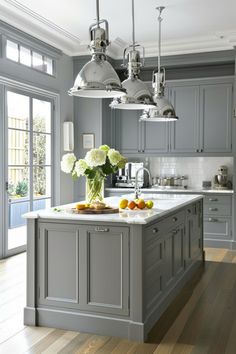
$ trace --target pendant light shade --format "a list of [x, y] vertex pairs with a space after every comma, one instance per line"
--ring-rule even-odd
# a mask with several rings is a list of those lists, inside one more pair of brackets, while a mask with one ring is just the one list
[[152, 85], [154, 90], [153, 100], [155, 104], [155, 108], [148, 109], [143, 111], [143, 113], [140, 117], [140, 121], [153, 122], [163, 122], [174, 121], [178, 120], [173, 106], [170, 102], [165, 96], [165, 69], [161, 67], [161, 20], [162, 22], [161, 14], [164, 8], [165, 7], [156, 7], [159, 12], [158, 20], [159, 24], [159, 30], [158, 53], [158, 69], [155, 71], [153, 73]]
[[[136, 48], [140, 46], [135, 42], [135, 35], [134, 12], [134, 0], [132, 0], [132, 35], [133, 43], [129, 47], [125, 48], [123, 58], [123, 66], [127, 68], [128, 72], [128, 78], [122, 82], [122, 87], [127, 91], [126, 95], [115, 97], [110, 105], [111, 108], [129, 110], [141, 110], [150, 108], [155, 107], [152, 97], [151, 93], [146, 85], [139, 77], [140, 69], [144, 64], [144, 47], [143, 50], [143, 60], [141, 60], [140, 51]], [[127, 58], [127, 64], [125, 63]]]
[[[74, 85], [69, 91], [69, 95], [82, 97], [101, 98], [109, 98], [126, 95], [126, 90], [122, 88], [119, 77], [111, 65], [107, 60], [106, 55], [106, 48], [109, 44], [108, 32], [109, 34], [108, 23], [106, 20], [100, 20], [99, 15], [99, 0], [96, 0], [97, 10], [97, 21], [89, 27], [90, 37], [91, 41], [89, 46], [92, 57], [90, 61], [86, 63], [76, 77]], [[102, 28], [101, 25], [105, 25], [105, 28]]]

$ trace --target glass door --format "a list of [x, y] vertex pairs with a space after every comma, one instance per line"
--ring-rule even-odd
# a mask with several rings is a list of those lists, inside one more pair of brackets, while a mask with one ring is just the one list
[[7, 213], [6, 218], [7, 222], [6, 251], [7, 255], [14, 254], [23, 251], [26, 246], [26, 220], [21, 216], [29, 211], [34, 211], [51, 206], [52, 200], [51, 186], [52, 184], [52, 102], [46, 98], [27, 94], [17, 91], [7, 90], [6, 96], [7, 104], [7, 148], [8, 152], [7, 165], [7, 182], [6, 186], [7, 194]]

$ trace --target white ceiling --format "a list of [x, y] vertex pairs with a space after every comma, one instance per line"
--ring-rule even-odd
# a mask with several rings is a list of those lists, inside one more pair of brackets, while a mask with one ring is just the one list
[[[236, 0], [145, 0], [135, 0], [136, 41], [145, 46], [147, 56], [157, 55], [157, 15], [156, 6], [163, 5], [167, 8], [163, 11], [162, 34], [162, 51], [165, 55], [189, 53], [231, 49], [236, 45]], [[96, 0], [0, 0], [0, 19], [5, 21], [57, 47], [70, 55], [83, 55], [89, 53], [87, 47], [89, 41], [88, 28], [95, 18]], [[114, 58], [121, 58], [124, 47], [131, 42], [131, 0], [100, 0], [100, 17], [108, 20], [110, 29], [110, 39], [112, 43], [109, 49], [109, 54]]]

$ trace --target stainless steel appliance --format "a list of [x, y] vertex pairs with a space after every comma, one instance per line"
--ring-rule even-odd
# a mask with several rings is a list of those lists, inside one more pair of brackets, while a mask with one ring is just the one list
[[[115, 177], [115, 187], [126, 188], [133, 188], [135, 185], [135, 181], [136, 171], [139, 169], [144, 167], [144, 163], [142, 162], [127, 162], [124, 169], [120, 169]], [[146, 187], [149, 185], [148, 176], [147, 177], [143, 170], [138, 174], [138, 178], [137, 182], [139, 187], [141, 188]]]
[[232, 184], [230, 180], [229, 182], [228, 170], [227, 166], [220, 166], [218, 169], [218, 174], [214, 176], [213, 183], [213, 188], [216, 189], [222, 189], [220, 190], [230, 189], [232, 188]]

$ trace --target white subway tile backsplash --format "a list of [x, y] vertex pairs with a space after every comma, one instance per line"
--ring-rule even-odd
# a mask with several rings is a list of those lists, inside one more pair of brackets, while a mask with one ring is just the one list
[[207, 180], [212, 181], [212, 180], [218, 169], [222, 165], [226, 165], [228, 168], [228, 173], [232, 178], [233, 170], [233, 166], [234, 162], [233, 157], [149, 157], [149, 165], [150, 171], [152, 176], [177, 175], [186, 175], [188, 178], [188, 188], [198, 188], [202, 187], [202, 181]]

